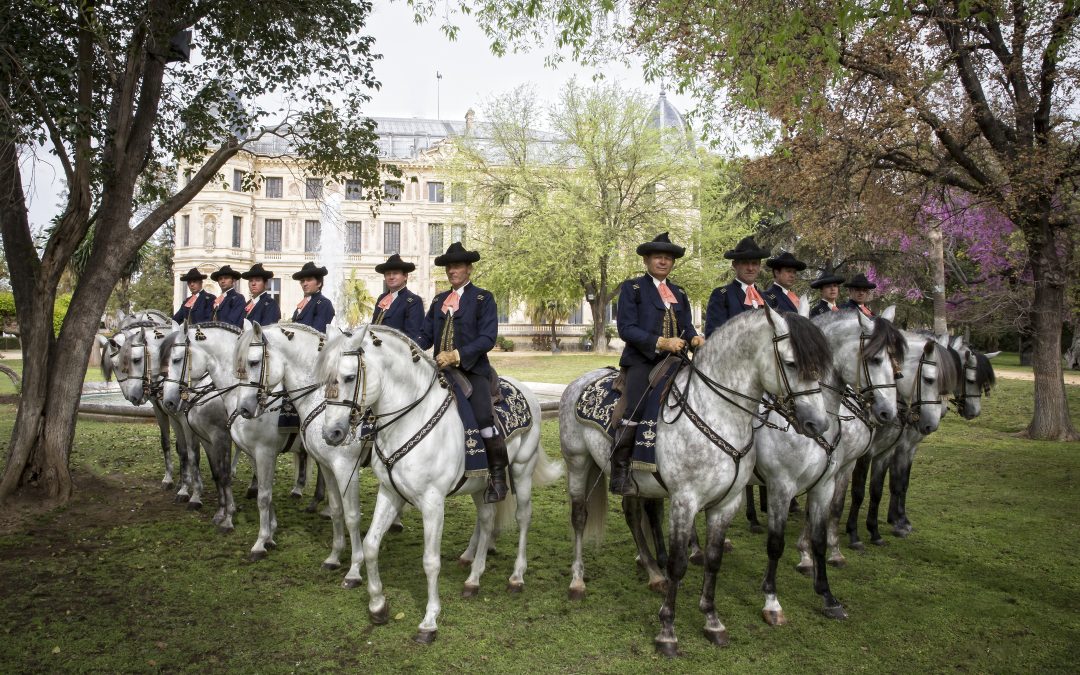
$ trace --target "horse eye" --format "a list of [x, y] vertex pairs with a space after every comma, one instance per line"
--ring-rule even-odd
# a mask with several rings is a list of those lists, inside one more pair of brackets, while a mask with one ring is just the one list
[[356, 380], [356, 376], [354, 375], [347, 375], [342, 378], [342, 382], [346, 384], [352, 383]]
[[176, 357], [172, 359], [172, 363], [177, 364], [181, 363], [182, 359], [182, 357]]
[[793, 369], [797, 367], [794, 361], [787, 361], [786, 360], [785, 365], [786, 366]]
[[259, 360], [255, 359], [253, 360], [249, 360], [249, 366], [252, 367], [257, 367], [259, 364]]
[[924, 377], [924, 382], [930, 385], [934, 384], [935, 383], [935, 379], [930, 377]]
[[140, 358], [142, 357], [133, 357], [132, 360], [133, 363], [140, 363], [142, 359]]
[[869, 363], [872, 365], [876, 366], [880, 365], [883, 361], [884, 360], [880, 357], [873, 357], [869, 359]]

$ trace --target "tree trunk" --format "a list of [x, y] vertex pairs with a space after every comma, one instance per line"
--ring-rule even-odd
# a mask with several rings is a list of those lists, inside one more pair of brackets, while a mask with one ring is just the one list
[[1035, 287], [1031, 316], [1033, 331], [1034, 415], [1024, 434], [1032, 439], [1064, 441], [1080, 439], [1070, 418], [1062, 368], [1061, 339], [1065, 301], [1065, 281], [1067, 277], [1051, 229], [1044, 217], [1025, 228]]
[[946, 313], [945, 278], [944, 248], [941, 227], [941, 222], [936, 222], [930, 229], [929, 235], [930, 247], [930, 263], [933, 282], [932, 296], [933, 306], [933, 333], [938, 336], [948, 335], [948, 329]]

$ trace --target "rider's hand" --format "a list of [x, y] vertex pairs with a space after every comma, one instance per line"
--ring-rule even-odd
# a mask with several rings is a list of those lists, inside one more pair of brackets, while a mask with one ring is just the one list
[[702, 346], [705, 342], [705, 338], [701, 335], [697, 335], [692, 337], [690, 341], [691, 348], [696, 349]]
[[677, 353], [685, 348], [686, 344], [685, 341], [680, 338], [674, 337], [662, 337], [657, 340], [656, 348], [660, 351], [665, 351], [673, 353]]
[[441, 352], [436, 356], [436, 360], [440, 368], [445, 368], [460, 365], [460, 357], [457, 349], [450, 351], [445, 351]]

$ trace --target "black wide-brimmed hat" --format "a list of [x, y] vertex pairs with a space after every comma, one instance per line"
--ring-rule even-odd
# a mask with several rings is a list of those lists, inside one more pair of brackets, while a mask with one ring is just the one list
[[416, 267], [414, 263], [403, 261], [399, 254], [395, 253], [388, 258], [385, 262], [375, 266], [375, 272], [380, 274], [385, 272], [397, 270], [407, 274], [413, 272]]
[[870, 290], [877, 287], [875, 283], [870, 282], [863, 273], [857, 273], [847, 283], [843, 284], [844, 288]]
[[744, 237], [732, 250], [724, 252], [724, 258], [732, 260], [760, 260], [769, 257], [770, 253], [768, 250], [761, 249], [754, 240], [752, 236]]
[[324, 277], [328, 274], [328, 270], [324, 267], [316, 267], [314, 261], [307, 261], [300, 270], [292, 275], [293, 280], [298, 280], [309, 277], [322, 279]]
[[201, 281], [207, 278], [206, 275], [201, 273], [198, 269], [193, 267], [185, 274], [180, 276], [179, 279], [184, 282], [195, 281]]
[[443, 255], [438, 256], [434, 260], [434, 265], [444, 267], [453, 263], [466, 263], [470, 264], [480, 260], [480, 254], [476, 251], [469, 251], [464, 248], [460, 241], [451, 244]]
[[807, 267], [806, 263], [795, 258], [793, 254], [787, 251], [785, 251], [780, 254], [766, 261], [766, 265], [773, 269], [793, 268], [797, 271], [803, 271]]
[[242, 279], [260, 278], [267, 280], [274, 277], [274, 271], [269, 271], [264, 269], [261, 263], [256, 263], [247, 271], [241, 274]]
[[827, 285], [836, 284], [838, 285], [844, 283], [845, 278], [834, 274], [831, 268], [826, 268], [817, 279], [814, 280], [809, 284], [812, 289], [819, 289]]
[[239, 272], [232, 269], [230, 265], [227, 264], [210, 274], [210, 278], [214, 281], [218, 281], [221, 277], [228, 276], [232, 277], [234, 279], [238, 279], [242, 278], [242, 274]]
[[670, 241], [668, 233], [665, 232], [658, 235], [651, 241], [640, 244], [636, 249], [636, 253], [641, 256], [646, 256], [651, 254], [660, 253], [672, 255], [675, 259], [683, 256], [685, 252], [685, 248], [674, 244]]

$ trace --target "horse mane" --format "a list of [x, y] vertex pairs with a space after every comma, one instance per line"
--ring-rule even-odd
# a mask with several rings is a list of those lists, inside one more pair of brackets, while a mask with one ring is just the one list
[[181, 330], [177, 330], [169, 333], [164, 339], [159, 347], [158, 358], [158, 368], [159, 372], [167, 372], [169, 365], [169, 355], [173, 346], [179, 337], [185, 331]]
[[[135, 335], [133, 334], [130, 339], [125, 339], [124, 343], [121, 347], [119, 358], [120, 363], [119, 368], [123, 373], [130, 373], [132, 364], [132, 351], [135, 341]], [[143, 340], [145, 345], [145, 336], [142, 336]]]
[[[882, 349], [886, 350], [887, 355], [900, 362], [905, 358], [907, 349], [907, 341], [899, 330], [889, 321], [878, 315], [874, 320], [874, 329], [869, 340], [865, 344], [864, 349], [866, 354], [875, 354], [880, 353]], [[850, 310], [853, 314], [856, 310]]]
[[[107, 382], [111, 381], [114, 369], [112, 363], [112, 354], [108, 353], [113, 343], [113, 337], [109, 337], [101, 346], [100, 353], [100, 367], [104, 380]], [[120, 353], [118, 349], [117, 355]]]
[[996, 383], [996, 376], [990, 360], [984, 353], [972, 350], [976, 358], [976, 383], [980, 390], [984, 394], [988, 394], [990, 390]]
[[401, 331], [392, 327], [384, 325], [371, 326], [370, 330], [376, 333], [383, 334], [387, 334], [401, 339], [417, 353], [434, 368], [438, 368], [436, 360], [422, 349], [409, 337]]
[[[255, 330], [252, 328], [242, 332], [238, 338], [234, 350], [234, 366], [236, 374], [239, 379], [247, 379], [247, 374], [246, 366], [247, 364], [247, 353], [254, 340]], [[269, 327], [261, 329], [265, 332]]]
[[800, 377], [805, 380], [819, 380], [827, 375], [832, 368], [832, 355], [827, 341], [821, 329], [810, 320], [795, 313], [787, 312], [782, 315], [788, 325], [797, 371]]
[[356, 334], [340, 332], [330, 336], [317, 358], [315, 366], [315, 382], [331, 383], [336, 375], [336, 366], [344, 350], [345, 343]]
[[172, 321], [171, 317], [160, 311], [155, 309], [149, 309], [136, 312], [126, 318], [120, 323], [119, 330], [125, 330], [130, 328], [156, 326], [158, 327], [170, 325]]
[[327, 334], [319, 331], [305, 324], [293, 322], [280, 322], [277, 324], [273, 324], [284, 330], [294, 331], [295, 330], [307, 333], [314, 336], [326, 338]]
[[950, 346], [945, 348], [949, 354], [954, 367], [958, 375], [955, 393], [959, 396], [963, 396], [966, 392], [964, 391], [965, 381], [965, 377], [962, 375], [964, 371], [964, 364], [959, 352]]
[[241, 335], [244, 330], [238, 327], [233, 324], [219, 321], [212, 321], [210, 322], [205, 322], [193, 325], [193, 327], [202, 328], [212, 328], [225, 330], [236, 335]]
[[935, 358], [937, 365], [939, 382], [938, 387], [938, 392], [955, 392], [960, 384], [962, 368], [958, 369], [959, 359], [958, 354], [955, 361], [948, 347], [945, 347], [934, 341]]

